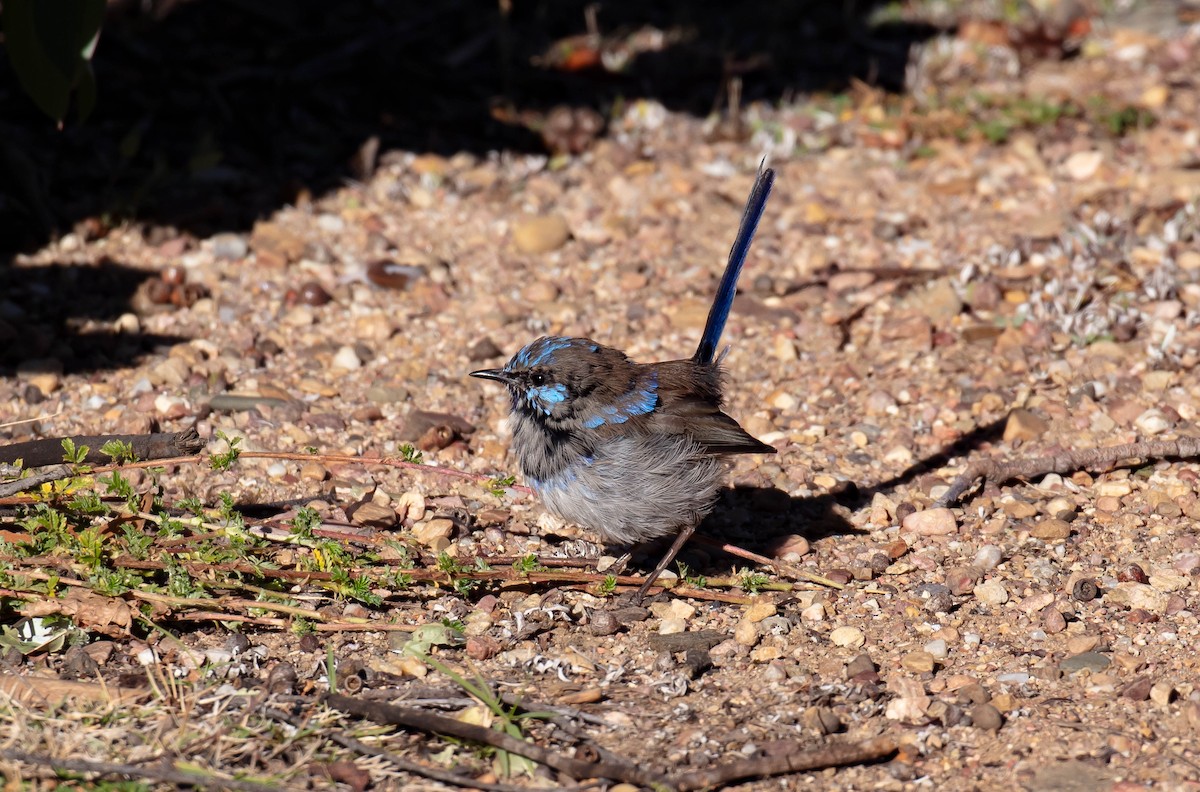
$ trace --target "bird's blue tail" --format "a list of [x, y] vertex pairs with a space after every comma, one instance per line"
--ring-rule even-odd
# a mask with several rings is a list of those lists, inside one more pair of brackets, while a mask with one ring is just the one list
[[763, 168], [759, 173], [747, 202], [736, 237], [730, 252], [728, 262], [707, 319], [706, 325], [699, 345], [693, 357], [694, 362], [705, 365], [712, 363], [734, 300], [737, 282], [774, 182], [775, 172], [772, 168]]

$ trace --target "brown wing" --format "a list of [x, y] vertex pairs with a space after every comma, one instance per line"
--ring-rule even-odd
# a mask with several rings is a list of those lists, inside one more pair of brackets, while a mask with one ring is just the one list
[[776, 449], [758, 440], [747, 432], [732, 418], [709, 403], [684, 397], [672, 401], [654, 415], [657, 430], [690, 435], [710, 453], [717, 454], [762, 453], [774, 453]]

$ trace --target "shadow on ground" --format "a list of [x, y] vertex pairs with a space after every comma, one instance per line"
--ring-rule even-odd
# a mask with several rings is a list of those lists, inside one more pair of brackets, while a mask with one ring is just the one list
[[897, 24], [871, 27], [867, 21], [875, 2], [826, 3], [819, 0], [757, 0], [736, 4], [671, 0], [661, 3], [612, 0], [596, 6], [595, 21], [606, 51], [634, 52], [621, 72], [584, 64], [558, 43], [587, 32], [585, 2], [560, 0], [513, 3], [511, 13], [501, 14], [501, 4], [456, 0], [434, 3], [364, 0], [191, 0], [112, 3], [94, 63], [100, 92], [93, 116], [58, 133], [19, 90], [5, 58], [0, 67], [0, 268], [11, 250], [39, 248], [54, 234], [88, 219], [92, 229], [130, 218], [204, 237], [220, 230], [238, 230], [305, 194], [321, 194], [358, 174], [352, 160], [375, 137], [380, 151], [452, 152], [545, 151], [540, 136], [530, 128], [547, 109], [560, 105], [594, 108], [606, 117], [618, 102], [649, 96], [676, 110], [705, 114], [723, 106], [730, 77], [741, 78], [743, 101], [776, 100], [809, 90], [841, 90], [854, 78], [899, 89], [910, 44], [930, 34], [929, 28]]
[[[844, 515], [869, 506], [878, 492], [889, 496], [898, 487], [911, 484], [924, 475], [931, 476], [928, 486], [917, 486], [926, 492], [935, 484], [943, 484], [946, 476], [938, 472], [953, 460], [971, 456], [1001, 439], [1007, 420], [1000, 419], [977, 427], [940, 451], [915, 462], [897, 475], [873, 484], [846, 482], [835, 492], [805, 497], [793, 497], [781, 489], [770, 487], [738, 486], [724, 492], [714, 511], [701, 525], [697, 533], [713, 540], [738, 543], [748, 536], [746, 548], [770, 557], [779, 557], [792, 536], [801, 536], [811, 542], [830, 537], [862, 535], [867, 532], [852, 525]], [[714, 573], [732, 563], [744, 566], [744, 562], [734, 558], [714, 560], [721, 553], [707, 545], [692, 542], [681, 553], [681, 558], [702, 573]], [[661, 550], [648, 547], [643, 555], [651, 568]]]
[[[12, 269], [0, 266], [0, 375], [11, 374], [18, 364], [36, 365], [37, 360], [52, 359], [45, 371], [77, 372], [111, 368], [130, 364], [146, 353], [187, 339], [144, 333], [134, 329], [124, 333], [116, 328], [116, 319], [133, 310], [134, 296], [143, 283], [154, 274], [109, 260], [102, 260], [94, 265], [56, 264], [31, 268]], [[26, 397], [37, 401], [37, 395], [27, 391]]]

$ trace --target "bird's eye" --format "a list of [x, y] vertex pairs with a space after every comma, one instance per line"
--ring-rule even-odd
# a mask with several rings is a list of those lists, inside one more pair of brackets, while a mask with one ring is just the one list
[[540, 386], [545, 384], [546, 378], [544, 374], [538, 373], [533, 373], [530, 378], [531, 383], [535, 386]]

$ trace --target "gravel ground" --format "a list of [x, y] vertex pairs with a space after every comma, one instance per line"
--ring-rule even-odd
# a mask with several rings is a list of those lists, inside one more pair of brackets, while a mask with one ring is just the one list
[[[465, 374], [500, 362], [538, 334], [588, 335], [644, 361], [691, 354], [754, 173], [765, 154], [780, 173], [727, 330], [730, 414], [780, 453], [736, 462], [730, 497], [701, 531], [844, 585], [839, 589], [797, 581], [695, 542], [682, 555], [698, 597], [660, 595], [641, 611], [580, 574], [564, 584], [374, 586], [376, 602], [296, 583], [287, 600], [341, 624], [354, 619], [406, 629], [304, 633], [286, 614], [219, 604], [246, 619], [185, 619], [171, 603], [126, 627], [76, 589], [75, 622], [87, 632], [81, 648], [7, 654], [8, 676], [96, 681], [156, 691], [150, 702], [6, 711], [17, 749], [110, 762], [178, 756], [212, 772], [246, 773], [293, 787], [362, 787], [364, 770], [376, 788], [441, 787], [324, 739], [337, 730], [418, 761], [497, 783], [490, 757], [430, 735], [369, 729], [314, 705], [334, 657], [341, 677], [410, 701], [437, 699], [454, 715], [470, 702], [448, 677], [405, 654], [413, 626], [454, 620], [464, 639], [432, 650], [443, 664], [472, 669], [504, 691], [587, 714], [577, 729], [628, 761], [671, 773], [773, 754], [788, 739], [817, 746], [889, 736], [902, 747], [891, 761], [750, 782], [745, 788], [1126, 790], [1200, 788], [1200, 674], [1191, 651], [1200, 639], [1197, 462], [1160, 459], [984, 485], [950, 509], [933, 504], [972, 457], [1011, 459], [1194, 434], [1200, 407], [1200, 34], [1109, 26], [1090, 35], [1077, 59], [1022, 62], [1020, 48], [989, 47], [984, 33], [931, 40], [913, 66], [914, 93], [892, 98], [869, 91], [744, 112], [734, 140], [719, 125], [633, 101], [580, 156], [385, 154], [371, 178], [279, 210], [249, 231], [194, 239], [127, 224], [95, 236], [78, 230], [11, 265], [0, 320], [23, 340], [0, 396], [0, 439], [196, 429], [217, 454], [235, 437], [246, 452], [318, 452], [312, 460], [242, 459], [224, 472], [189, 463], [129, 475], [138, 492], [158, 486], [168, 505], [194, 496], [212, 510], [228, 494], [254, 524], [308, 503], [330, 527], [403, 541], [414, 568], [535, 554], [545, 563], [595, 554], [586, 534], [549, 516], [520, 488], [485, 480], [518, 473], [507, 449], [504, 397]], [[308, 738], [251, 718], [251, 698], [270, 693], [315, 724]], [[118, 282], [135, 286], [127, 305], [60, 305], [58, 288], [91, 289]], [[320, 455], [410, 456], [409, 444], [431, 465], [479, 474], [477, 479]], [[274, 564], [294, 570], [311, 547], [275, 549]], [[7, 758], [6, 774], [37, 778], [37, 766]], [[24, 624], [19, 598], [6, 600], [6, 625]], [[234, 589], [263, 582], [241, 573], [223, 580]], [[192, 574], [211, 595], [223, 577]], [[507, 782], [547, 787], [553, 774]], [[10, 566], [4, 585], [27, 591]], [[359, 565], [387, 567], [382, 550]], [[138, 605], [129, 593], [101, 600]]]

